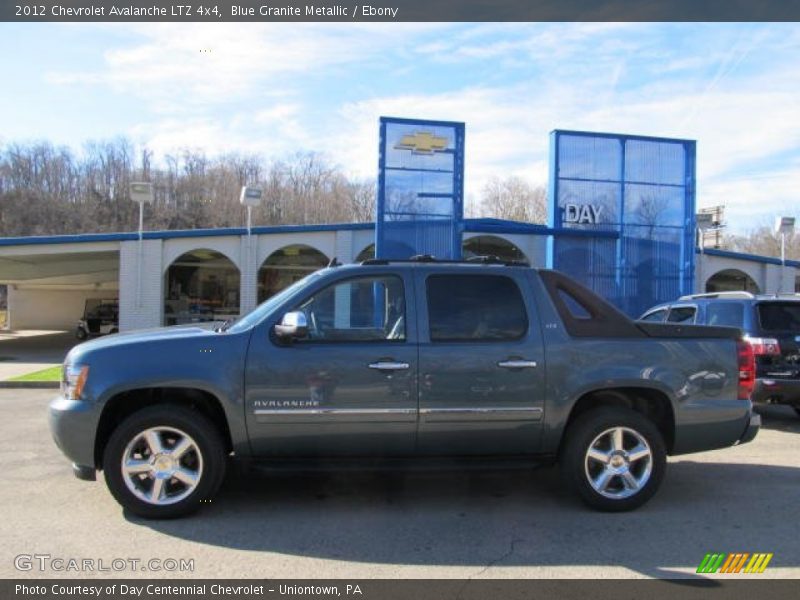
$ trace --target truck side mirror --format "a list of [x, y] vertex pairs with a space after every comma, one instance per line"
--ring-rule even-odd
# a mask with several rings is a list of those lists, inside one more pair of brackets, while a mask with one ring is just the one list
[[305, 338], [308, 334], [308, 326], [305, 314], [301, 311], [292, 311], [285, 314], [279, 323], [274, 326], [274, 332], [277, 337], [284, 340], [293, 339], [300, 339]]

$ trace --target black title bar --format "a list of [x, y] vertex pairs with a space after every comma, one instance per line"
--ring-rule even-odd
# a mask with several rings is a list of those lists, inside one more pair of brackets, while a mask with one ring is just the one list
[[0, 21], [18, 22], [156, 22], [160, 21], [183, 22], [468, 22], [572, 21], [593, 22], [611, 21], [648, 22], [739, 22], [750, 21], [773, 22], [800, 20], [800, 0], [376, 0], [363, 4], [352, 1], [242, 0], [237, 2], [213, 0], [30, 0], [4, 0], [0, 5]]
[[246, 579], [242, 580], [176, 579], [100, 579], [32, 579], [0, 580], [0, 596], [5, 600], [18, 599], [55, 600], [123, 600], [133, 598], [143, 600], [423, 600], [483, 600], [498, 598], [505, 600], [566, 599], [618, 600], [622, 598], [657, 600], [743, 600], [787, 600], [796, 598], [797, 582], [792, 580], [764, 580], [706, 579], [702, 578], [666, 580], [490, 580], [468, 580], [462, 579], [440, 580], [292, 580]]

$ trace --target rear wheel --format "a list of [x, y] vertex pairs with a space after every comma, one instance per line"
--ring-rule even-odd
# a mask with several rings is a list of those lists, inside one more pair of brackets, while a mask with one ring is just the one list
[[796, 406], [794, 407], [793, 407], [797, 415], [800, 417], [800, 407]]
[[186, 408], [168, 405], [158, 405], [138, 411], [121, 423], [113, 433], [104, 452], [103, 466], [106, 482], [113, 496], [125, 508], [138, 515], [148, 518], [170, 518], [191, 514], [215, 494], [224, 477], [226, 460], [223, 443], [214, 425], [202, 415]]
[[649, 500], [656, 492], [663, 478], [666, 468], [666, 451], [662, 436], [654, 424], [641, 414], [630, 409], [615, 407], [602, 407], [579, 416], [567, 431], [560, 462], [563, 476], [568, 486], [577, 492], [586, 504], [594, 508], [606, 511], [622, 511], [635, 509]]
[[85, 340], [88, 336], [87, 332], [86, 331], [83, 327], [78, 327], [75, 334], [77, 339], [81, 340]]

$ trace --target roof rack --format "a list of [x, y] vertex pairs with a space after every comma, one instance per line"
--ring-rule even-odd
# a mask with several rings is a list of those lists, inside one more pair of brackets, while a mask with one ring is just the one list
[[528, 267], [531, 265], [527, 261], [507, 260], [502, 259], [494, 255], [483, 255], [473, 256], [466, 259], [457, 260], [453, 259], [437, 259], [433, 256], [429, 254], [422, 254], [413, 256], [407, 259], [385, 259], [375, 258], [362, 261], [360, 265], [386, 265], [392, 263], [425, 263], [448, 264], [494, 264], [508, 266], [515, 266]]
[[723, 291], [721, 292], [715, 292], [695, 294], [685, 295], [680, 297], [679, 300], [687, 300], [705, 298], [736, 298], [753, 299], [757, 297], [753, 294], [746, 291]]

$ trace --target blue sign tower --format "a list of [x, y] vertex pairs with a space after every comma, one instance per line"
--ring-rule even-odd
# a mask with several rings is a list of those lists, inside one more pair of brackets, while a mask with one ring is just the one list
[[380, 117], [379, 167], [377, 201], [376, 236], [376, 258], [405, 259], [413, 255], [430, 254], [439, 259], [457, 259], [461, 257], [461, 240], [463, 216], [464, 148], [465, 127], [464, 123]]
[[650, 306], [692, 292], [694, 271], [695, 201], [695, 142], [688, 140], [556, 130], [551, 133], [549, 197], [550, 201], [549, 225], [553, 232], [548, 248], [548, 267], [562, 271], [599, 293], [631, 316], [638, 316]]

